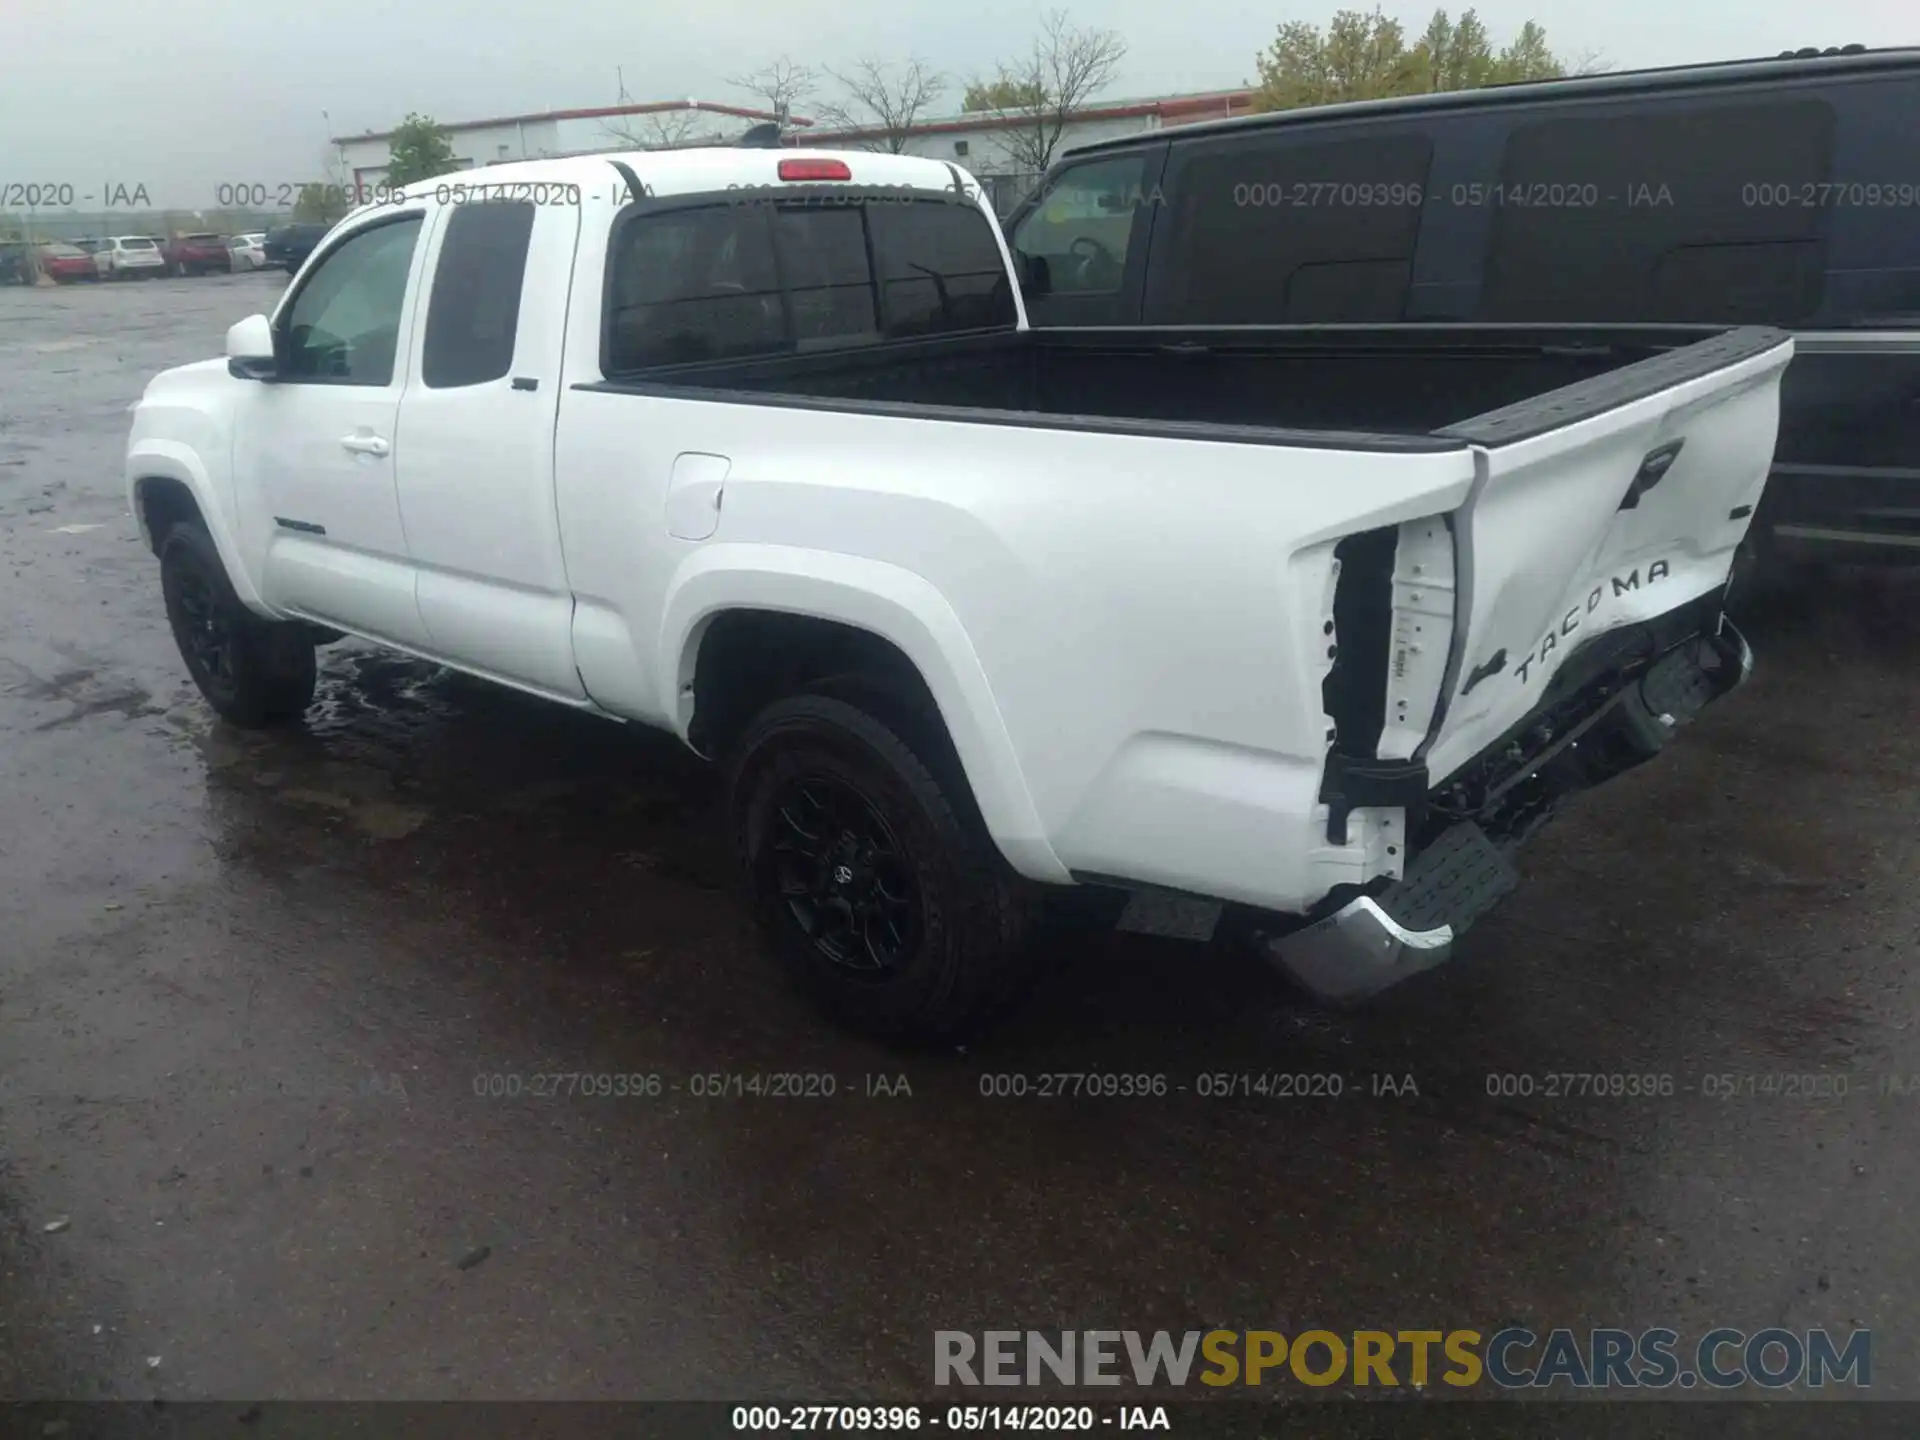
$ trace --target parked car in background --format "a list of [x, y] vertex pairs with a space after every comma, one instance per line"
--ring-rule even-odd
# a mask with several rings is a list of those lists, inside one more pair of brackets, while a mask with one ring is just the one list
[[14, 241], [0, 241], [0, 283], [24, 284], [31, 283], [32, 275], [28, 245], [24, 242]]
[[226, 237], [213, 232], [195, 232], [178, 236], [166, 247], [165, 254], [171, 273], [183, 276], [204, 274], [211, 271], [228, 272], [233, 267]]
[[166, 262], [161, 248], [151, 236], [115, 236], [110, 242], [110, 278], [121, 280], [162, 275], [166, 273]]
[[267, 263], [280, 266], [290, 273], [297, 271], [331, 227], [325, 224], [300, 222], [267, 232], [262, 243]]
[[99, 273], [93, 256], [76, 246], [66, 243], [50, 243], [39, 247], [39, 260], [41, 268], [58, 283], [99, 280]]
[[264, 248], [264, 231], [232, 236], [228, 243], [231, 270], [236, 273], [264, 268], [267, 263]]
[[111, 240], [99, 237], [82, 237], [69, 242], [92, 258], [94, 262], [97, 278], [109, 278], [111, 274]]

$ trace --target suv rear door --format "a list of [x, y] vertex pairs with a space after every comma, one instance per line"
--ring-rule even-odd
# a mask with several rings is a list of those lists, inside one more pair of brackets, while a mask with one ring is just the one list
[[1160, 187], [1166, 203], [1153, 206], [1152, 262], [1143, 293], [1142, 320], [1149, 325], [1388, 323], [1405, 319], [1435, 146], [1427, 120], [1416, 117], [1336, 124], [1291, 123], [1173, 140]]

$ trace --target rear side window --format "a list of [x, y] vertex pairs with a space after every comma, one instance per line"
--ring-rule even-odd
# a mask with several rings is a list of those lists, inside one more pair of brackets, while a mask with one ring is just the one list
[[1170, 203], [1156, 232], [1146, 309], [1148, 323], [1189, 324], [1385, 322], [1403, 318], [1433, 147], [1427, 133], [1408, 133], [1342, 138], [1276, 135], [1174, 148], [1162, 188]]
[[1482, 286], [1481, 317], [1498, 321], [1639, 322], [1788, 322], [1806, 317], [1821, 303], [1825, 262], [1822, 226], [1834, 144], [1834, 111], [1819, 98], [1697, 105], [1658, 113], [1634, 112], [1549, 119], [1514, 130], [1505, 148], [1498, 181], [1482, 198], [1496, 207]]
[[1012, 326], [1016, 320], [1012, 286], [987, 216], [970, 203], [888, 197], [884, 199], [827, 198], [787, 203], [750, 201], [632, 216], [613, 241], [605, 370], [612, 375], [662, 365], [788, 353], [818, 348]]
[[535, 212], [531, 203], [486, 203], [453, 207], [440, 248], [430, 295], [422, 357], [422, 379], [428, 388], [446, 388], [484, 383], [504, 377], [512, 367], [520, 303]]

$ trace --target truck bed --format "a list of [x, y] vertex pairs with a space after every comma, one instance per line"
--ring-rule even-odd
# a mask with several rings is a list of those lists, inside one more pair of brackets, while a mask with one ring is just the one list
[[[753, 361], [687, 366], [612, 383], [621, 388], [716, 391], [765, 403], [824, 402], [835, 408], [938, 407], [976, 412], [983, 419], [1144, 422], [1192, 435], [1197, 427], [1269, 430], [1270, 435], [1220, 434], [1220, 438], [1397, 448], [1484, 438], [1479, 421], [1500, 415], [1503, 440], [1532, 425], [1566, 424], [1586, 402], [1605, 408], [1645, 387], [1669, 384], [1779, 343], [1774, 331], [1660, 327], [1547, 328], [1473, 325], [1245, 327], [1228, 329], [1038, 330], [809, 353]], [[1583, 381], [1574, 395], [1554, 394]]]

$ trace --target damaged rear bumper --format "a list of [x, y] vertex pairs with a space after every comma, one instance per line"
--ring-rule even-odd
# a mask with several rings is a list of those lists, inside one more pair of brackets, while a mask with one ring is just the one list
[[[1403, 876], [1284, 936], [1265, 942], [1268, 959], [1316, 997], [1332, 1003], [1355, 1003], [1449, 959], [1461, 934], [1519, 884], [1510, 858], [1525, 834], [1490, 836], [1476, 817], [1460, 819], [1435, 834], [1409, 864]], [[1664, 654], [1631, 683], [1600, 699], [1593, 710], [1547, 747], [1521, 762], [1492, 788], [1487, 814], [1508, 794], [1551, 773], [1558, 777], [1561, 794], [1602, 782], [1661, 751], [1682, 726], [1709, 703], [1742, 684], [1752, 672], [1752, 653], [1739, 631], [1722, 615], [1711, 634], [1699, 634]]]

